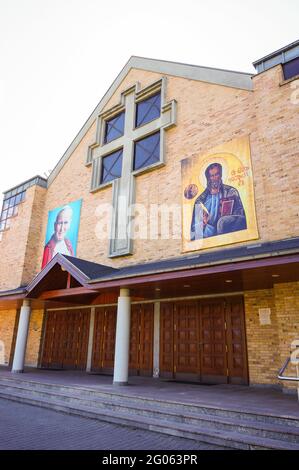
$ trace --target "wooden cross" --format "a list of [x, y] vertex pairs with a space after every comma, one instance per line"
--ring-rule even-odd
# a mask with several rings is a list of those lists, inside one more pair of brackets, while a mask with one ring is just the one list
[[[133, 254], [132, 226], [133, 218], [130, 213], [130, 209], [135, 200], [135, 176], [159, 168], [165, 164], [165, 152], [164, 147], [165, 139], [164, 132], [176, 124], [176, 103], [175, 99], [165, 104], [166, 77], [141, 90], [138, 83], [124, 91], [121, 95], [120, 103], [99, 115], [97, 121], [96, 142], [91, 145], [88, 150], [87, 165], [92, 164], [92, 173], [91, 192], [96, 192], [112, 184], [113, 190], [113, 212], [111, 224], [109, 255], [111, 257]], [[159, 161], [146, 165], [139, 169], [134, 170], [134, 151], [136, 141], [160, 131], [160, 154]], [[159, 117], [136, 128], [136, 105], [160, 92], [161, 94], [161, 110]], [[122, 149], [123, 150], [121, 176], [109, 182], [102, 182], [102, 158]], [[123, 112], [125, 113], [123, 135], [105, 144], [105, 136], [106, 122]]]

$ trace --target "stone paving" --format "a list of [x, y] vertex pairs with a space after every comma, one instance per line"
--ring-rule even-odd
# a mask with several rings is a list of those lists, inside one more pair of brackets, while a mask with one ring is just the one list
[[0, 399], [0, 450], [177, 450], [215, 450], [220, 448], [216, 446], [210, 446], [206, 444], [200, 444], [191, 440], [173, 437], [138, 429], [133, 429], [68, 415], [6, 400]]
[[[20, 375], [20, 379], [87, 388], [115, 393], [119, 392], [132, 396], [138, 396], [172, 401], [183, 403], [213, 406], [239, 411], [290, 417], [299, 419], [299, 406], [297, 394], [287, 395], [278, 390], [234, 385], [221, 385], [211, 386], [181, 383], [144, 377], [129, 377], [129, 386], [119, 388], [112, 385], [112, 377], [103, 375], [87, 374], [83, 372], [43, 370], [31, 368], [27, 368], [25, 373]], [[9, 378], [13, 376], [8, 368], [0, 368], [0, 376]]]

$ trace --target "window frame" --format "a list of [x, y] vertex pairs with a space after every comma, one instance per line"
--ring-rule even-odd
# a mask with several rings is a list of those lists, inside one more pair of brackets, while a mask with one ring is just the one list
[[[143, 127], [161, 117], [162, 111], [162, 90], [161, 88], [157, 91], [156, 89], [153, 93], [138, 100], [136, 101], [135, 99], [134, 116], [134, 129], [139, 129]], [[137, 125], [138, 108], [138, 104], [139, 105], [148, 100], [159, 95], [160, 95], [160, 112], [158, 116], [154, 118], [139, 125]]]
[[100, 158], [100, 166], [99, 185], [97, 189], [98, 189], [111, 185], [113, 182], [121, 177], [121, 175], [114, 178], [108, 181], [103, 181], [103, 170], [104, 166], [103, 165], [104, 159], [114, 154], [121, 152], [121, 162], [121, 172], [122, 174], [123, 156], [123, 147], [121, 147], [111, 152], [110, 152], [104, 155]]
[[[147, 135], [134, 141], [133, 151], [132, 166], [131, 171], [134, 176], [153, 170], [151, 169], [156, 169], [157, 167], [161, 167], [165, 165], [164, 159], [162, 158], [163, 154], [162, 152], [163, 144], [163, 140], [161, 130], [158, 130]], [[143, 167], [134, 170], [135, 156], [136, 143], [137, 143], [155, 134], [160, 134], [159, 139], [159, 160], [145, 167]]]
[[[102, 146], [107, 145], [124, 136], [125, 124], [126, 112], [124, 108], [123, 110], [111, 116], [109, 116], [104, 119], [103, 120], [103, 131]], [[123, 122], [123, 133], [120, 135], [108, 141], [106, 140], [107, 134], [107, 126], [109, 122], [118, 117], [122, 115], [124, 115]]]
[[[14, 192], [17, 194], [12, 194], [12, 192], [9, 193], [9, 197], [7, 197], [3, 200], [1, 213], [0, 215], [0, 232], [2, 232], [10, 228], [10, 220], [18, 215], [18, 206], [24, 202], [25, 200], [26, 194], [26, 190], [23, 190], [18, 192], [17, 189]], [[19, 196], [21, 197], [20, 201], [16, 203], [17, 197]], [[13, 200], [13, 204], [11, 204], [12, 199]], [[1, 226], [4, 225], [3, 229]]]

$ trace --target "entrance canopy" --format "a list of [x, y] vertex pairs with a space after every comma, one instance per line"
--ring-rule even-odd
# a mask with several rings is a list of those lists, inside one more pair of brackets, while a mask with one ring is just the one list
[[152, 300], [159, 299], [240, 292], [247, 290], [271, 288], [275, 283], [299, 281], [299, 237], [292, 239], [244, 246], [187, 256], [155, 262], [132, 265], [120, 269], [61, 254], [56, 255], [40, 273], [34, 278], [30, 284], [11, 291], [0, 292], [0, 302], [15, 301], [28, 298], [43, 304], [57, 302], [69, 305], [87, 305], [117, 302], [120, 288], [130, 288], [132, 300], [145, 299]]

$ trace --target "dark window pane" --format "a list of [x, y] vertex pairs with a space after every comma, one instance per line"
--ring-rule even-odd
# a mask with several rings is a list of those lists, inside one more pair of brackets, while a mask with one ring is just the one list
[[155, 119], [160, 116], [161, 102], [161, 94], [159, 93], [143, 101], [142, 101], [136, 105], [136, 128]]
[[9, 206], [9, 199], [5, 201], [4, 200], [3, 206], [3, 210], [7, 209]]
[[5, 220], [7, 218], [7, 214], [8, 212], [9, 211], [5, 210], [3, 212], [2, 210], [1, 219], [1, 220]]
[[9, 217], [13, 216], [14, 207], [10, 207], [8, 210], [7, 217]]
[[17, 205], [21, 202], [22, 198], [22, 193], [19, 193], [15, 198], [15, 205]]
[[101, 183], [105, 183], [113, 180], [120, 177], [121, 176], [122, 164], [122, 158], [123, 152], [124, 151], [120, 150], [118, 151], [113, 153], [102, 158], [102, 164]]
[[125, 112], [122, 112], [122, 113], [111, 119], [106, 121], [104, 143], [107, 143], [120, 137], [124, 134], [124, 128]]
[[15, 202], [15, 197], [12, 197], [9, 201], [9, 207], [10, 207], [14, 206]]
[[160, 131], [143, 139], [138, 141], [135, 143], [134, 162], [134, 170], [138, 170], [138, 169], [147, 167], [159, 161], [160, 159]]
[[298, 75], [299, 75], [299, 57], [297, 58], [284, 64], [283, 65], [284, 76], [285, 80], [287, 80]]

